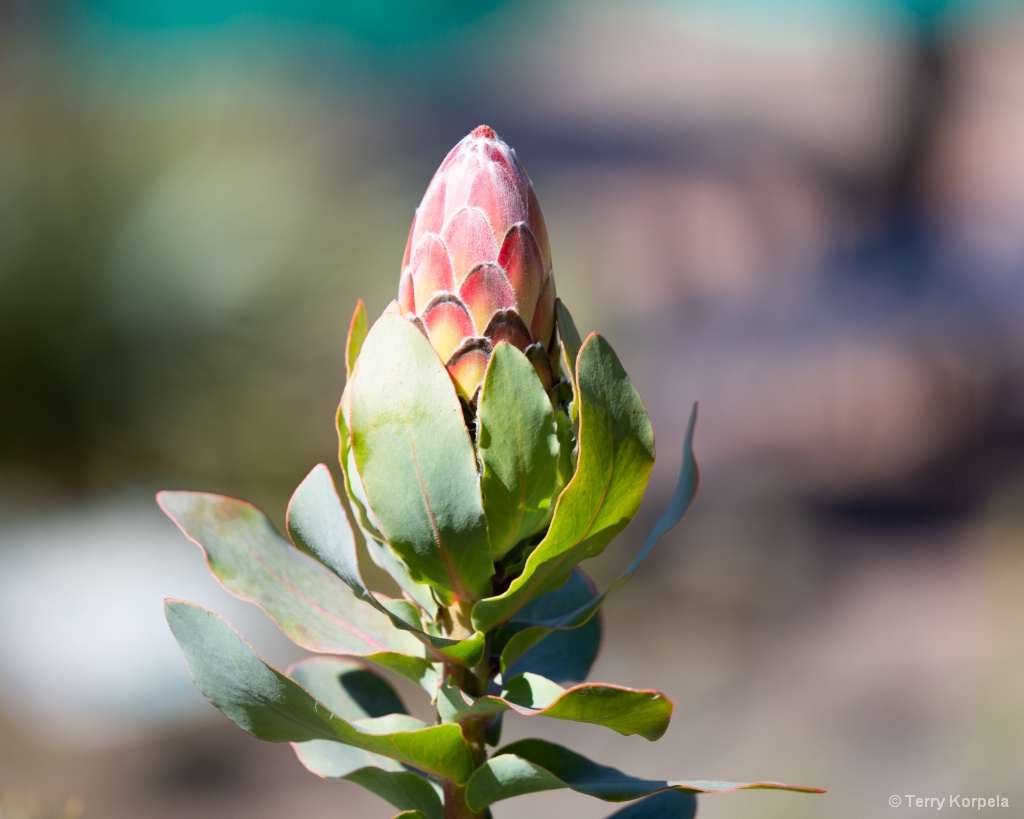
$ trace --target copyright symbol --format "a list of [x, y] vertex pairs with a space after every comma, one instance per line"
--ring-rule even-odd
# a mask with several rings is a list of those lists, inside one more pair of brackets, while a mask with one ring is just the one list
[[895, 794], [890, 796], [888, 801], [890, 806], [895, 808], [901, 805], [902, 800], [900, 796]]

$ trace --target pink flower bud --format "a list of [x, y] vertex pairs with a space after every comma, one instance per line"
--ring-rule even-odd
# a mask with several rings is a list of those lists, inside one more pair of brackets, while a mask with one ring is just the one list
[[511, 148], [488, 126], [479, 126], [451, 150], [434, 176], [414, 217], [405, 255], [397, 302], [402, 312], [421, 325], [435, 350], [445, 363], [461, 396], [472, 401], [483, 377], [494, 344], [506, 340], [527, 354], [547, 388], [553, 382], [549, 354], [553, 341], [555, 321], [555, 294], [546, 226], [531, 183]]

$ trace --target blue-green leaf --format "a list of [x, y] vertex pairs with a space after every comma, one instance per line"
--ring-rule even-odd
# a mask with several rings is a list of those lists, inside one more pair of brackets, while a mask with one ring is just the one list
[[489, 592], [492, 569], [475, 454], [451, 377], [422, 332], [398, 313], [385, 312], [370, 329], [346, 389], [349, 415], [346, 420], [355, 462], [367, 502], [384, 540], [393, 548], [416, 581], [429, 584], [443, 603], [481, 598]]
[[533, 534], [549, 518], [557, 474], [559, 448], [551, 403], [532, 365], [525, 355], [508, 343], [502, 342], [493, 349], [482, 384], [478, 407], [478, 451], [482, 464], [481, 486], [492, 558], [496, 563], [521, 540]]
[[473, 700], [457, 689], [446, 685], [438, 693], [438, 711], [446, 722], [455, 722], [474, 717], [483, 717], [511, 710], [523, 716], [540, 716], [607, 727], [624, 735], [639, 735], [649, 740], [659, 739], [667, 729], [673, 705], [662, 693], [651, 690], [637, 690], [600, 683], [582, 684], [566, 689], [547, 679], [531, 674], [523, 674], [508, 680], [501, 695], [489, 695]]
[[390, 618], [354, 595], [352, 589], [327, 567], [280, 536], [266, 516], [251, 504], [226, 496], [194, 492], [160, 492], [157, 499], [165, 512], [193, 542], [200, 546], [215, 577], [231, 594], [260, 606], [295, 643], [314, 652], [358, 655], [403, 670], [417, 682], [433, 672], [423, 644], [410, 633], [393, 628]]
[[364, 302], [359, 298], [350, 323], [346, 343], [346, 378], [351, 377], [352, 372], [368, 330], [368, 322]]
[[551, 630], [530, 628], [531, 624], [552, 620], [571, 613], [590, 602], [597, 594], [592, 582], [577, 566], [564, 585], [535, 599], [525, 606], [507, 623], [498, 629], [492, 641], [492, 651], [500, 654], [502, 675], [507, 679], [523, 673], [533, 673], [560, 683], [585, 680], [599, 652], [602, 633], [600, 617], [589, 618], [579, 629]]
[[462, 642], [431, 635], [420, 627], [418, 613], [413, 607], [400, 605], [398, 601], [380, 601], [366, 586], [359, 569], [354, 535], [328, 469], [322, 464], [313, 469], [296, 490], [288, 506], [287, 523], [289, 534], [296, 546], [313, 555], [340, 577], [358, 598], [375, 607], [391, 620], [396, 627], [409, 631], [428, 646], [438, 660], [452, 659], [473, 666], [479, 661], [483, 647], [482, 634]]
[[509, 642], [502, 654], [503, 662], [507, 663], [527, 648], [548, 637], [552, 631], [559, 632], [576, 629], [589, 622], [609, 595], [619, 588], [636, 573], [650, 555], [662, 536], [680, 522], [692, 504], [699, 484], [699, 474], [693, 450], [693, 438], [698, 410], [695, 404], [691, 412], [684, 443], [683, 456], [678, 481], [668, 507], [653, 527], [640, 551], [621, 576], [604, 592], [593, 597], [573, 610], [555, 617], [537, 618], [528, 622], [521, 611], [514, 620], [521, 628]]
[[363, 535], [367, 551], [374, 563], [385, 571], [399, 586], [407, 597], [414, 602], [425, 613], [433, 612], [438, 605], [428, 585], [417, 583], [411, 576], [407, 568], [384, 541], [377, 522], [367, 504], [366, 495], [356, 464], [348, 423], [350, 412], [349, 392], [346, 387], [341, 399], [337, 415], [337, 426], [339, 438], [339, 457], [344, 477], [345, 488], [359, 528]]
[[640, 398], [610, 346], [598, 334], [591, 334], [580, 351], [577, 364], [577, 400], [580, 406], [580, 436], [578, 462], [575, 475], [559, 497], [548, 532], [529, 557], [522, 573], [502, 595], [478, 602], [472, 615], [475, 628], [484, 632], [505, 621], [530, 600], [563, 584], [579, 562], [599, 554], [613, 537], [631, 521], [638, 508], [654, 462], [654, 441], [650, 423]]
[[369, 591], [361, 575], [357, 557], [355, 535], [339, 499], [329, 470], [324, 464], [318, 464], [297, 487], [289, 503], [286, 515], [287, 532], [295, 546], [313, 556], [342, 579], [359, 598], [388, 614]]
[[200, 690], [214, 705], [243, 729], [261, 739], [282, 742], [304, 742], [315, 740], [342, 742], [395, 760], [460, 784], [466, 782], [473, 769], [473, 759], [457, 725], [426, 726], [411, 717], [383, 718], [391, 723], [354, 725], [333, 712], [298, 684], [264, 662], [241, 636], [220, 616], [204, 608], [182, 601], [166, 601], [165, 612], [173, 633], [183, 651], [191, 676]]
[[497, 801], [533, 792], [559, 788], [567, 788], [607, 801], [617, 802], [628, 801], [671, 789], [692, 793], [719, 793], [744, 789], [767, 789], [822, 793], [820, 789], [769, 782], [744, 783], [717, 781], [674, 781], [645, 779], [629, 776], [614, 768], [597, 764], [564, 747], [538, 739], [527, 739], [505, 746], [473, 774], [467, 787], [467, 801], [471, 808], [478, 811]]
[[697, 811], [697, 802], [696, 797], [693, 793], [676, 790], [659, 791], [653, 795], [637, 801], [605, 818], [608, 819], [694, 819]]
[[[339, 742], [323, 740], [314, 740], [293, 745], [301, 762], [311, 771], [322, 777], [345, 779], [368, 789], [402, 810], [421, 810], [427, 819], [442, 819], [443, 807], [436, 786], [396, 760]], [[288, 675], [333, 712], [351, 723], [370, 718], [377, 718], [396, 713], [405, 713], [405, 708], [394, 689], [385, 681], [358, 662], [332, 657], [314, 657], [301, 662], [291, 669]]]
[[563, 359], [563, 363], [569, 376], [575, 381], [577, 357], [582, 346], [581, 338], [570, 313], [562, 301], [558, 298], [556, 305], [557, 324]]

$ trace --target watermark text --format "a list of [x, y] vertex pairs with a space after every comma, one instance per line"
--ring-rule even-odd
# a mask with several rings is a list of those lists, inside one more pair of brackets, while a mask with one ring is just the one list
[[986, 796], [951, 794], [940, 796], [927, 796], [915, 794], [893, 794], [888, 800], [890, 807], [901, 808], [927, 809], [940, 811], [944, 809], [959, 809], [980, 810], [1010, 807], [1008, 797], [998, 795]]

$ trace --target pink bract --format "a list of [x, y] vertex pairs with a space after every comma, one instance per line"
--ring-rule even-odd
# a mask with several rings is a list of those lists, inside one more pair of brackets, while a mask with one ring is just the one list
[[551, 386], [552, 374], [548, 361], [554, 340], [555, 293], [547, 231], [531, 181], [511, 148], [488, 126], [480, 125], [454, 147], [435, 174], [416, 212], [405, 253], [398, 297], [399, 310], [422, 327], [451, 374], [461, 396], [474, 400], [494, 344], [504, 340], [529, 353], [546, 388]]

